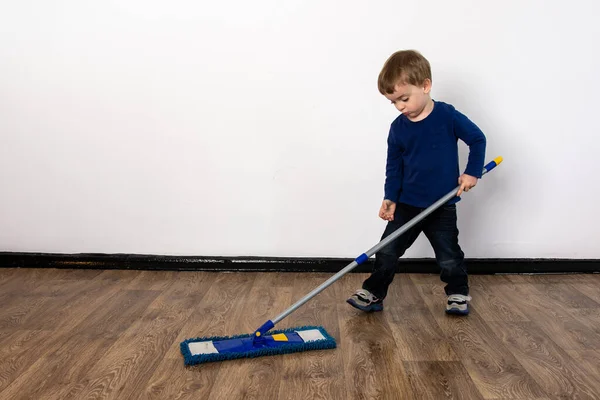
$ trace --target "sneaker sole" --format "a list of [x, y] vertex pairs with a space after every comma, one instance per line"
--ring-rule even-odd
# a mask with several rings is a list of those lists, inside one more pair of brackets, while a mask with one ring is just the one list
[[348, 299], [346, 302], [355, 308], [365, 312], [373, 312], [382, 311], [383, 309], [383, 305], [381, 304], [376, 304], [367, 306], [363, 306], [356, 303], [351, 299]]
[[464, 310], [461, 310], [456, 308], [452, 308], [450, 309], [446, 309], [446, 314], [459, 315], [467, 315], [469, 314], [469, 310], [468, 309]]

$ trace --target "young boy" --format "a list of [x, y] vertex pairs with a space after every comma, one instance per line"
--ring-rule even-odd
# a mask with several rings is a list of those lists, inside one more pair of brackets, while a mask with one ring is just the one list
[[[378, 216], [388, 223], [381, 239], [386, 237], [450, 191], [460, 185], [457, 196], [436, 210], [423, 220], [377, 253], [373, 273], [363, 282], [362, 289], [356, 291], [346, 302], [363, 311], [381, 311], [388, 288], [393, 280], [398, 260], [423, 231], [434, 250], [437, 263], [441, 270], [441, 280], [446, 283], [445, 292], [447, 296], [446, 313], [464, 315], [469, 314], [468, 301], [470, 301], [467, 270], [464, 260], [464, 255], [458, 242], [456, 203], [460, 200], [460, 195], [474, 187], [482, 174], [486, 145], [486, 138], [480, 129], [464, 115], [447, 103], [432, 100], [430, 93], [432, 86], [431, 68], [429, 63], [418, 51], [409, 50], [393, 53], [385, 63], [378, 79], [378, 90], [402, 113], [392, 122], [387, 141], [388, 145], [384, 197]], [[469, 147], [468, 163], [463, 174], [459, 174], [457, 138], [463, 140]]]

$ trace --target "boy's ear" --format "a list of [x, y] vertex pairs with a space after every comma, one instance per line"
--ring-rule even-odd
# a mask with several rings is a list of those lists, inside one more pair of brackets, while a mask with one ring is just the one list
[[423, 90], [425, 94], [429, 94], [431, 90], [432, 86], [432, 81], [429, 79], [425, 79], [425, 80], [423, 83]]

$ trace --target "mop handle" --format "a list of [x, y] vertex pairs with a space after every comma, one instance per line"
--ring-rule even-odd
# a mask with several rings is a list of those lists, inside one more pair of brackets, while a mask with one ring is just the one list
[[[374, 254], [418, 223], [442, 205], [454, 197], [460, 188], [460, 185], [451, 191], [392, 233], [366, 252], [362, 254], [343, 269], [316, 288], [274, 319], [268, 321], [255, 331], [255, 336], [259, 337], [271, 329], [279, 322], [340, 278], [344, 275], [365, 262]], [[502, 157], [497, 157], [492, 161], [485, 165], [482, 172], [482, 176], [489, 172], [502, 162]]]

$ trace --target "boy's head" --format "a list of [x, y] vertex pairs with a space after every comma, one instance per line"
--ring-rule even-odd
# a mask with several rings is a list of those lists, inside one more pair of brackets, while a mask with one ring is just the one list
[[431, 67], [427, 59], [418, 52], [414, 50], [404, 50], [393, 53], [386, 61], [378, 77], [378, 88], [381, 94], [382, 94], [395, 105], [398, 110], [410, 118], [416, 118], [421, 114], [429, 102], [431, 102], [430, 94], [432, 83]]

